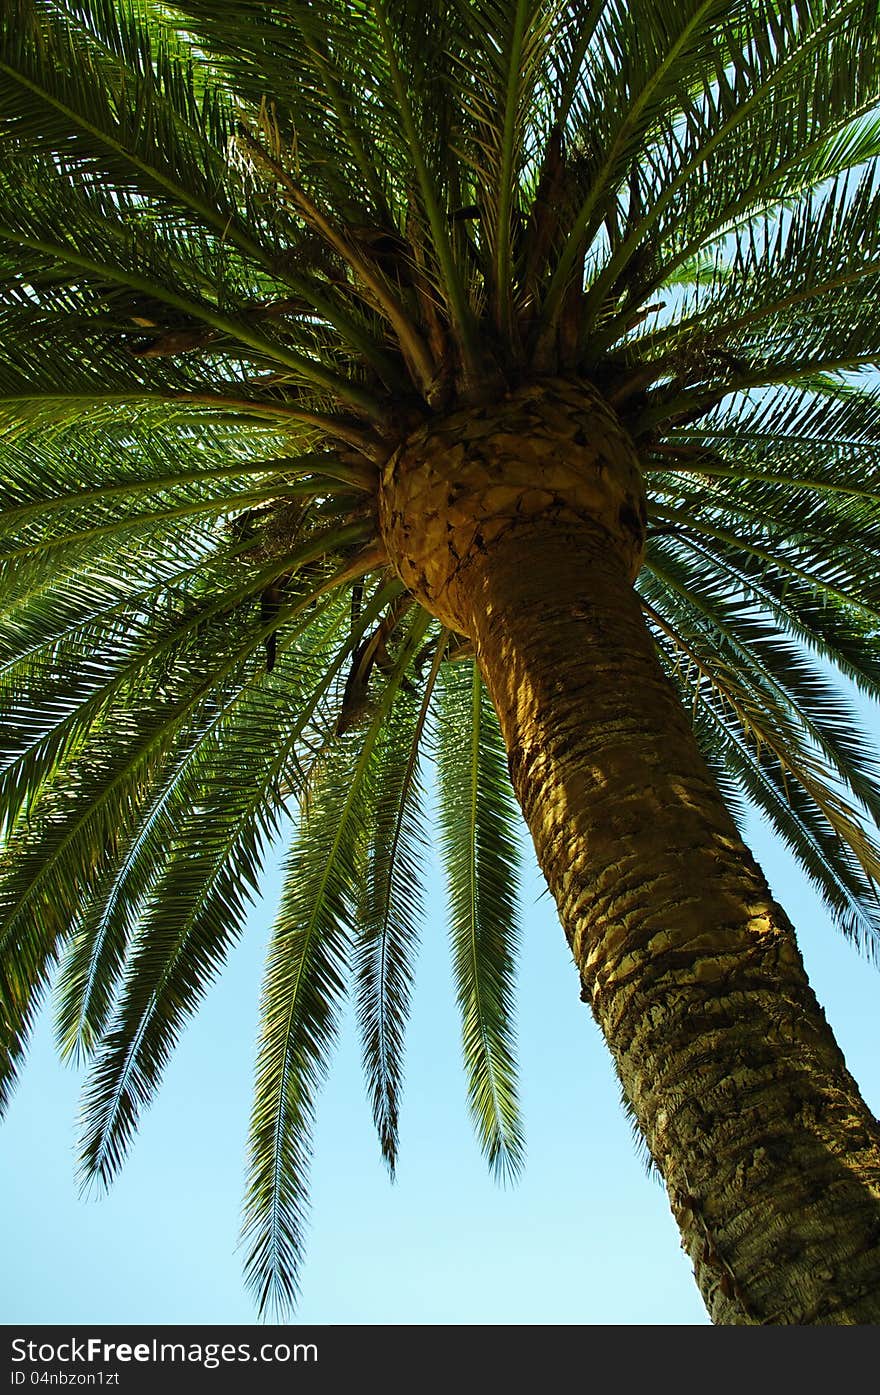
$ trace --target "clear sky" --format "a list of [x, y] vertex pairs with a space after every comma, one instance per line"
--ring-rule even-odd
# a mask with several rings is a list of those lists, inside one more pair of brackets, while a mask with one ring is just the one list
[[[646, 1174], [622, 1108], [607, 1052], [585, 1005], [553, 907], [534, 870], [525, 876], [524, 942], [519, 985], [522, 1091], [528, 1146], [525, 1174], [513, 1189], [493, 1183], [469, 1127], [439, 880], [432, 883], [431, 912], [421, 953], [409, 1048], [398, 1182], [390, 1186], [380, 1161], [361, 1080], [357, 1038], [349, 1022], [319, 1106], [310, 1243], [297, 1319], [303, 1322], [383, 1324], [434, 1323], [696, 1324], [708, 1322], [659, 1182]], [[7, 1323], [253, 1323], [256, 1317], [241, 1278], [241, 1254], [236, 1253], [262, 958], [275, 887], [269, 878], [266, 899], [184, 1039], [120, 1178], [107, 1196], [79, 1200], [73, 1161], [78, 1084], [75, 1072], [56, 1063], [47, 1019], [35, 1036], [33, 1056], [0, 1134], [5, 1264], [0, 1321]], [[869, 1104], [880, 1112], [878, 972], [843, 941], [785, 853], [756, 825], [749, 839], [778, 896], [797, 924], [811, 980]]]

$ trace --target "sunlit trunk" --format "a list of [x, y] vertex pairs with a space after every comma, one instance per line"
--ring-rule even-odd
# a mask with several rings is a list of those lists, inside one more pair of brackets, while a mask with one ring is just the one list
[[[582, 411], [550, 390], [550, 401], [501, 404], [490, 428], [451, 418], [444, 441], [418, 441], [386, 471], [384, 528], [401, 574], [443, 618], [471, 636], [507, 742], [513, 782], [580, 973], [583, 991], [611, 1049], [622, 1084], [666, 1187], [708, 1311], [717, 1323], [880, 1323], [880, 1128], [864, 1103], [811, 989], [789, 923], [738, 832], [699, 753], [686, 715], [659, 665], [631, 583], [640, 559], [640, 497], [633, 483], [634, 455], [623, 433], [615, 444], [608, 412], [594, 403]], [[518, 456], [524, 477], [511, 482], [535, 507], [496, 494]], [[443, 473], [449, 497], [462, 519], [443, 517]], [[571, 469], [590, 484], [572, 493], [565, 481]], [[589, 1184], [577, 1159], [571, 1162], [580, 1186]], [[449, 558], [437, 561], [442, 538], [449, 539]], [[486, 506], [493, 491], [503, 508]]]
[[742, 842], [696, 747], [686, 716], [658, 664], [627, 578], [598, 529], [560, 540], [554, 530], [537, 527], [510, 537], [481, 572], [474, 594], [474, 631], [480, 663], [506, 735], [513, 781], [581, 975], [583, 989], [614, 1056], [625, 1093], [660, 1169], [707, 1307], [716, 1322], [880, 1322], [880, 1128], [867, 1110], [809, 986], [789, 923]]

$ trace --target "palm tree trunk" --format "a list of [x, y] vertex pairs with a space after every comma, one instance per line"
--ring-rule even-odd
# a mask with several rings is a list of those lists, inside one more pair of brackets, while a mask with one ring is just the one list
[[609, 1045], [627, 1098], [666, 1186], [702, 1294], [715, 1323], [861, 1324], [880, 1321], [880, 1127], [865, 1105], [809, 985], [790, 924], [744, 844], [698, 751], [687, 717], [660, 667], [626, 568], [605, 528], [542, 517], [510, 530], [467, 571], [470, 632], [506, 738], [512, 778], [580, 974], [584, 993]]
[[586, 382], [543, 380], [425, 427], [387, 462], [380, 492], [380, 521], [389, 557], [406, 584], [433, 613], [472, 639], [504, 732], [512, 779], [581, 976], [582, 989], [610, 1047], [628, 1101], [661, 1173], [708, 1311], [717, 1323], [855, 1324], [880, 1322], [880, 1127], [862, 1100], [805, 974], [791, 926], [744, 843], [698, 750], [689, 720], [659, 664], [632, 582], [641, 563], [646, 513], [636, 449], [606, 401]]

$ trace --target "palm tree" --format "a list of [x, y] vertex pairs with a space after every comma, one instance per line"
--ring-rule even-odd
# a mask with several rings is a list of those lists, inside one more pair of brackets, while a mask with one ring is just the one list
[[355, 1002], [380, 1149], [395, 1168], [403, 1040], [419, 916], [426, 755], [435, 763], [469, 1101], [483, 1151], [501, 1175], [521, 1164], [511, 1012], [516, 942], [516, 803], [524, 814], [590, 1005], [613, 1056], [624, 1097], [663, 1180], [708, 1310], [716, 1323], [865, 1323], [880, 1320], [880, 1135], [807, 982], [792, 928], [737, 830], [751, 800], [795, 852], [843, 931], [869, 950], [877, 935], [880, 855], [867, 830], [880, 811], [876, 757], [828, 669], [880, 695], [880, 394], [869, 371], [880, 356], [880, 54], [875, 7], [861, 0], [331, 0], [238, 0], [20, 0], [4, 8], [0, 51], [2, 326], [0, 366], [4, 874], [0, 883], [4, 1099], [52, 974], [61, 1052], [88, 1063], [81, 1157], [86, 1175], [110, 1182], [179, 1035], [241, 928], [268, 849], [298, 809], [266, 975], [245, 1214], [248, 1278], [261, 1308], [295, 1299], [314, 1104], [346, 994]]

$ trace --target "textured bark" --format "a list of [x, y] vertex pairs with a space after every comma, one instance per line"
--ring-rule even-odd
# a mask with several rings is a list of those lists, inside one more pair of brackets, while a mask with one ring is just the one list
[[647, 518], [644, 492], [636, 454], [607, 403], [592, 389], [557, 379], [523, 387], [499, 402], [459, 412], [423, 428], [389, 459], [384, 471], [379, 503], [380, 522], [388, 553], [405, 584], [434, 615], [461, 632], [467, 627], [466, 575], [471, 565], [492, 550], [506, 534], [531, 519], [552, 517], [560, 527], [582, 520], [597, 522], [609, 536], [630, 576], [635, 577], [642, 562]]
[[[516, 449], [503, 421], [500, 442], [484, 432], [476, 466], [466, 430], [463, 474], [485, 482], [469, 489], [476, 511], [448, 533], [458, 541], [437, 588], [439, 536], [435, 524], [408, 512], [407, 498], [441, 498], [442, 455], [429, 451], [420, 482], [400, 487], [400, 459], [388, 467], [385, 518], [408, 559], [401, 571], [418, 595], [471, 636], [506, 738], [512, 778], [581, 976], [584, 994], [609, 1044], [627, 1098], [660, 1171], [710, 1315], [716, 1323], [856, 1324], [880, 1322], [880, 1127], [865, 1105], [808, 983], [791, 926], [739, 834], [697, 749], [688, 719], [660, 668], [631, 583], [637, 551], [616, 502], [597, 520], [571, 495], [529, 512], [508, 499], [501, 527], [487, 526], [477, 510]], [[622, 434], [602, 447], [605, 503], [632, 491], [632, 449]], [[563, 457], [572, 442], [570, 414], [557, 447]], [[433, 535], [434, 555], [419, 554], [418, 539]], [[544, 410], [537, 434], [552, 432], [551, 415]], [[542, 457], [543, 448], [531, 441], [528, 458]], [[464, 459], [446, 454], [461, 471]]]
[[676, 695], [660, 670], [628, 580], [602, 532], [585, 527], [561, 540], [555, 528], [519, 532], [473, 578], [473, 632], [481, 665], [505, 732], [513, 780], [596, 1018], [611, 1048], [626, 1095], [662, 1174], [709, 1313], [719, 1323], [863, 1323], [880, 1321], [880, 1129], [864, 1104], [808, 983], [790, 925], [740, 838], [698, 750]]

